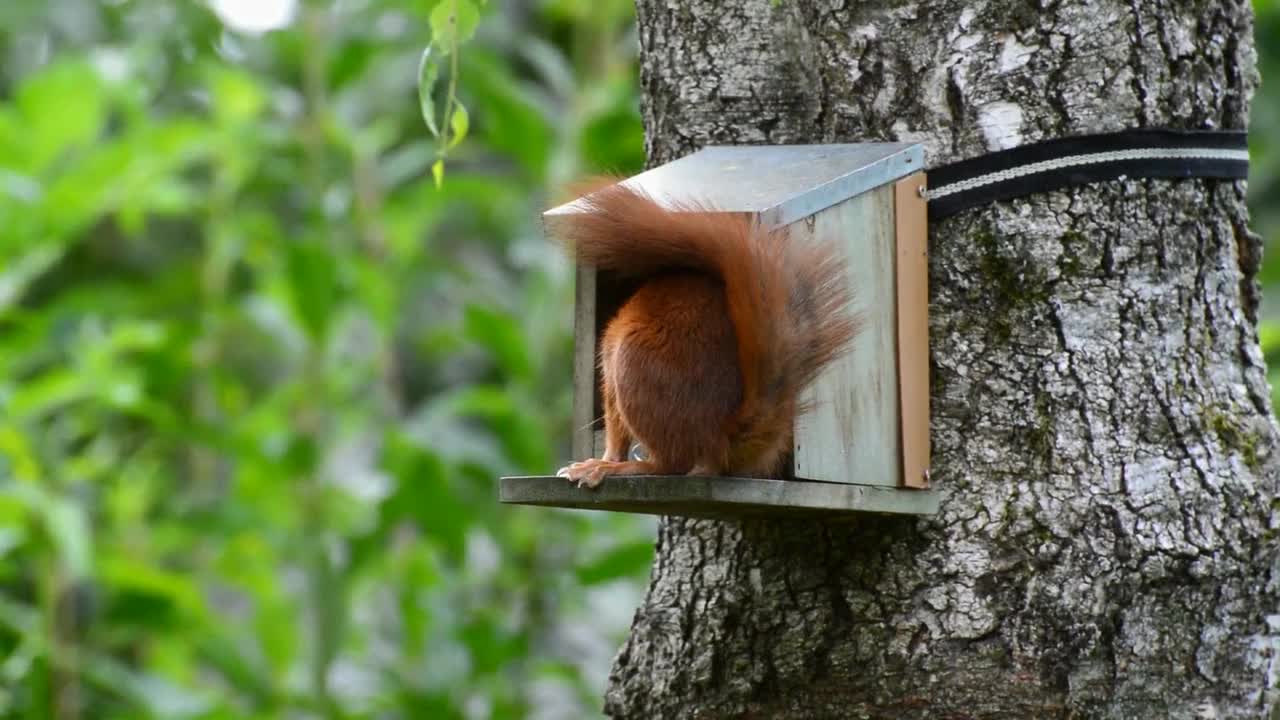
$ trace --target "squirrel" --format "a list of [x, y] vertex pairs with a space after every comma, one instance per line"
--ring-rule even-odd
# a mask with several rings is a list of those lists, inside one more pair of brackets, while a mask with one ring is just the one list
[[[792, 447], [794, 419], [807, 409], [799, 396], [825, 366], [843, 354], [858, 329], [858, 318], [849, 312], [850, 297], [843, 262], [832, 245], [808, 240], [793, 241], [786, 229], [765, 229], [747, 214], [720, 212], [699, 203], [660, 204], [642, 190], [608, 177], [583, 186], [596, 189], [578, 201], [581, 211], [568, 216], [559, 238], [577, 263], [641, 282], [608, 323], [598, 350], [606, 446], [603, 457], [574, 462], [556, 473], [581, 487], [596, 488], [608, 475], [701, 475], [776, 476]], [[627, 459], [632, 441], [642, 443], [645, 459]]]

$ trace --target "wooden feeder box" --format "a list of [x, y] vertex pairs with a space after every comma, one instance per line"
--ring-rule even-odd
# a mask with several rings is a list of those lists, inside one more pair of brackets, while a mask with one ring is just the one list
[[[552, 476], [501, 478], [500, 501], [509, 503], [706, 517], [769, 515], [853, 516], [859, 512], [930, 514], [938, 510], [937, 492], [929, 489], [929, 411], [926, 204], [919, 191], [925, 184], [922, 147], [914, 144], [862, 143], [833, 145], [710, 147], [629, 179], [659, 201], [693, 199], [724, 212], [755, 214], [766, 227], [784, 227], [799, 241], [810, 238], [839, 244], [844, 249], [855, 308], [864, 323], [848, 354], [827, 368], [810, 389], [815, 408], [796, 420], [794, 449], [782, 479], [669, 476], [610, 476], [596, 489], [577, 488], [564, 478]], [[579, 267], [576, 277], [573, 458], [600, 457], [604, 447], [599, 373], [596, 358], [598, 337], [634, 288], [605, 273]], [[572, 202], [544, 213], [544, 228], [553, 237], [563, 216], [579, 211]]]

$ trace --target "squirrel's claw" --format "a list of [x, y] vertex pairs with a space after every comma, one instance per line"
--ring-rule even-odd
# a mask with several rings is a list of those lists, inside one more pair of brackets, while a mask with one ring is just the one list
[[580, 488], [596, 488], [606, 476], [611, 465], [617, 464], [594, 458], [583, 461], [575, 462], [557, 471], [557, 476], [565, 478]]

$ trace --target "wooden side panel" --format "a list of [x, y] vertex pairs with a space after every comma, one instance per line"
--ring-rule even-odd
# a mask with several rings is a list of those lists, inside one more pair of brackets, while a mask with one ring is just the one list
[[596, 273], [592, 269], [579, 267], [576, 271], [575, 280], [574, 354], [573, 367], [573, 420], [572, 453], [575, 460], [585, 459], [593, 456], [595, 448], [595, 433], [592, 428], [595, 423], [596, 368]]
[[889, 184], [845, 201], [791, 226], [791, 232], [810, 236], [813, 240], [838, 243], [844, 248], [855, 311], [861, 314], [862, 329], [846, 356], [829, 367], [809, 391], [815, 409], [797, 419], [794, 452], [794, 476], [821, 481], [896, 487], [901, 484], [900, 426], [896, 340], [898, 334], [896, 320], [894, 186]]
[[897, 334], [903, 485], [914, 488], [927, 488], [929, 484], [928, 470], [930, 462], [930, 384], [929, 379], [927, 215], [926, 202], [918, 192], [927, 183], [924, 173], [917, 173], [895, 183], [897, 251]]

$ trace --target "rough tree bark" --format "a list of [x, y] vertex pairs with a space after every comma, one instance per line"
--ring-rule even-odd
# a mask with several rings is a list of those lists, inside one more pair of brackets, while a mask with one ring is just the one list
[[[1273, 516], [1280, 457], [1256, 328], [1259, 239], [1248, 230], [1243, 183], [1129, 180], [1007, 202], [959, 215], [931, 228], [933, 479], [946, 495], [940, 516], [926, 520], [867, 518], [848, 526], [769, 522], [735, 523], [663, 519], [649, 591], [613, 669], [605, 711], [617, 718], [1235, 718], [1280, 717], [1276, 698], [1278, 589]], [[908, 140], [924, 142], [931, 165], [1050, 137], [1135, 127], [1243, 128], [1256, 78], [1249, 0], [938, 0], [927, 2], [768, 0], [638, 0], [649, 162], [661, 164], [707, 144]]]

